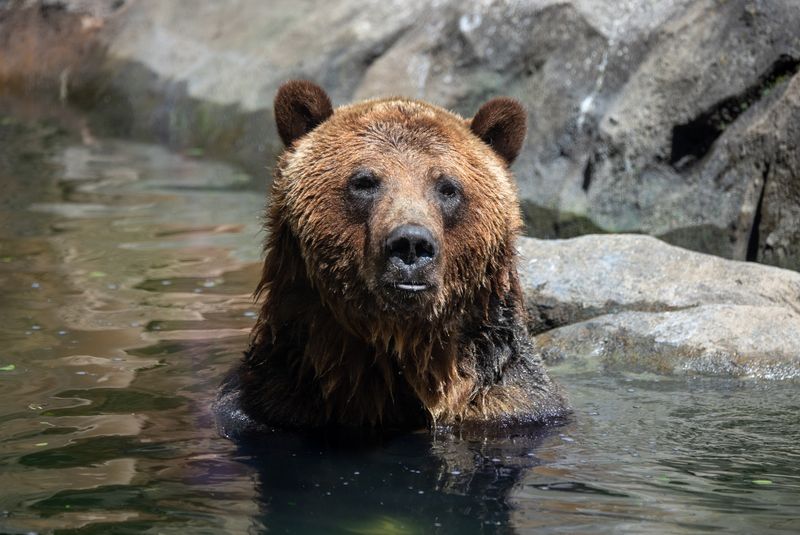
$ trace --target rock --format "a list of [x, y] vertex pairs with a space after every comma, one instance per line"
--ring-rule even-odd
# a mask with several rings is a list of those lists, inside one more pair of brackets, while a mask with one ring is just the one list
[[[261, 177], [281, 147], [270, 116], [275, 89], [286, 78], [308, 77], [324, 85], [337, 104], [377, 95], [400, 94], [427, 99], [468, 115], [490, 96], [508, 94], [521, 100], [530, 111], [530, 130], [524, 151], [515, 166], [529, 232], [540, 237], [561, 237], [600, 232], [636, 232], [659, 236], [670, 243], [739, 260], [752, 260], [800, 270], [800, 33], [800, 11], [795, 0], [670, 0], [656, 3], [643, 0], [537, 0], [517, 2], [390, 0], [365, 4], [353, 0], [270, 2], [268, 10], [257, 0], [221, 0], [214, 2], [163, 2], [156, 0], [64, 0], [44, 2], [80, 19], [54, 55], [36, 52], [53, 48], [50, 44], [26, 41], [6, 31], [9, 54], [0, 59], [0, 80], [12, 70], [48, 71], [55, 93], [93, 113], [93, 128], [105, 134], [158, 140], [178, 149], [201, 147], [209, 155], [232, 160]], [[100, 41], [106, 54], [102, 61], [79, 51], [83, 36]], [[0, 34], [4, 23], [0, 2]]]
[[530, 135], [516, 169], [530, 232], [541, 237], [564, 237], [589, 232], [641, 232], [660, 236], [671, 243], [736, 259], [756, 260], [800, 269], [799, 179], [797, 143], [800, 139], [800, 115], [797, 104], [800, 93], [800, 11], [792, 0], [756, 3], [745, 0], [677, 2], [612, 2], [575, 0], [561, 3], [486, 4], [475, 2], [450, 4], [428, 23], [413, 28], [368, 69], [356, 95], [362, 97], [397, 91], [437, 101], [468, 115], [481, 100], [492, 94], [508, 93], [524, 102], [530, 111]]
[[674, 247], [651, 237], [636, 235], [593, 236], [562, 240], [539, 240], [524, 238], [520, 240], [520, 275], [536, 344], [547, 362], [582, 369], [605, 369], [659, 373], [793, 379], [800, 379], [800, 273], [751, 263], [731, 261]]
[[800, 379], [800, 315], [785, 308], [741, 305], [701, 305], [694, 308], [661, 313], [643, 312], [627, 312], [605, 315], [538, 335], [536, 342], [546, 362], [551, 365], [563, 363], [572, 370], [594, 370], [718, 376], [769, 379]]

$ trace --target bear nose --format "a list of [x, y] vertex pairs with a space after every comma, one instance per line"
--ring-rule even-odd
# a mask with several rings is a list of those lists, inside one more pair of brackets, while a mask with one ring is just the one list
[[408, 267], [420, 267], [432, 261], [437, 252], [436, 242], [431, 232], [424, 227], [418, 225], [406, 224], [394, 229], [389, 235], [386, 241], [386, 253], [389, 260], [394, 263]]

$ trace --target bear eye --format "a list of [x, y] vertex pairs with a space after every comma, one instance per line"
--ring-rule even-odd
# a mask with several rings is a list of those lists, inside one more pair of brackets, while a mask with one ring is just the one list
[[348, 184], [348, 190], [352, 193], [361, 197], [371, 196], [378, 192], [380, 185], [380, 181], [371, 171], [359, 171], [350, 177]]
[[436, 191], [442, 200], [448, 202], [456, 201], [462, 196], [462, 189], [459, 183], [454, 178], [446, 176], [439, 177], [436, 187]]
[[446, 198], [453, 198], [459, 193], [455, 185], [449, 182], [444, 182], [439, 186], [438, 191], [439, 189], [439, 194]]
[[452, 177], [444, 175], [437, 180], [435, 190], [444, 219], [445, 225], [450, 228], [459, 221], [464, 211], [465, 201], [463, 189], [459, 181]]

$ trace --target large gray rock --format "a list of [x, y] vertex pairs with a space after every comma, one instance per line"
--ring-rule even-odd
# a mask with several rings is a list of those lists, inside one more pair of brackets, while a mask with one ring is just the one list
[[800, 273], [751, 263], [731, 261], [671, 246], [651, 237], [637, 235], [593, 236], [565, 240], [539, 240], [524, 238], [520, 241], [520, 274], [535, 341], [544, 358], [551, 363], [563, 363], [574, 368], [597, 368], [664, 373], [800, 379]]
[[516, 168], [531, 233], [545, 237], [567, 236], [593, 230], [642, 232], [660, 236], [676, 244], [737, 259], [755, 259], [787, 267], [800, 268], [800, 170], [797, 146], [800, 141], [800, 32], [800, 10], [794, 0], [768, 2], [728, 1], [626, 2], [577, 1], [568, 2], [484, 3], [449, 3], [426, 24], [413, 27], [368, 69], [356, 95], [364, 98], [394, 90], [440, 102], [468, 115], [488, 95], [507, 92], [523, 101], [531, 112], [531, 127], [525, 150]]
[[[800, 8], [795, 0], [666, 0], [533, 0], [522, 2], [388, 0], [368, 2], [351, 0], [168, 2], [156, 0], [66, 0], [47, 4], [63, 4], [82, 19], [77, 28], [97, 28], [107, 54], [94, 75], [80, 74], [69, 54], [52, 66], [60, 95], [95, 112], [94, 127], [119, 135], [154, 138], [178, 148], [199, 147], [213, 155], [232, 159], [260, 175], [281, 148], [270, 117], [272, 96], [282, 80], [307, 76], [326, 86], [337, 103], [378, 95], [401, 94], [427, 99], [469, 115], [488, 97], [507, 93], [522, 100], [531, 112], [527, 146], [515, 167], [530, 234], [542, 237], [564, 237], [591, 232], [639, 232], [659, 236], [671, 243], [740, 260], [753, 260], [800, 269], [800, 37]], [[26, 43], [7, 32], [9, 43]]]

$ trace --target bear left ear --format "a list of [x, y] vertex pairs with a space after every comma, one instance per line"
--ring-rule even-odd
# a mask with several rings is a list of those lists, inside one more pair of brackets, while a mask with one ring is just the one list
[[332, 115], [333, 111], [330, 99], [323, 89], [310, 81], [302, 80], [294, 80], [283, 84], [278, 90], [274, 102], [274, 111], [278, 132], [285, 145], [289, 146], [296, 140], [309, 132]]
[[511, 165], [520, 152], [526, 134], [527, 124], [527, 114], [523, 106], [516, 100], [506, 97], [499, 97], [490, 100], [482, 105], [470, 122], [471, 131], [480, 138], [505, 160], [507, 164]]

